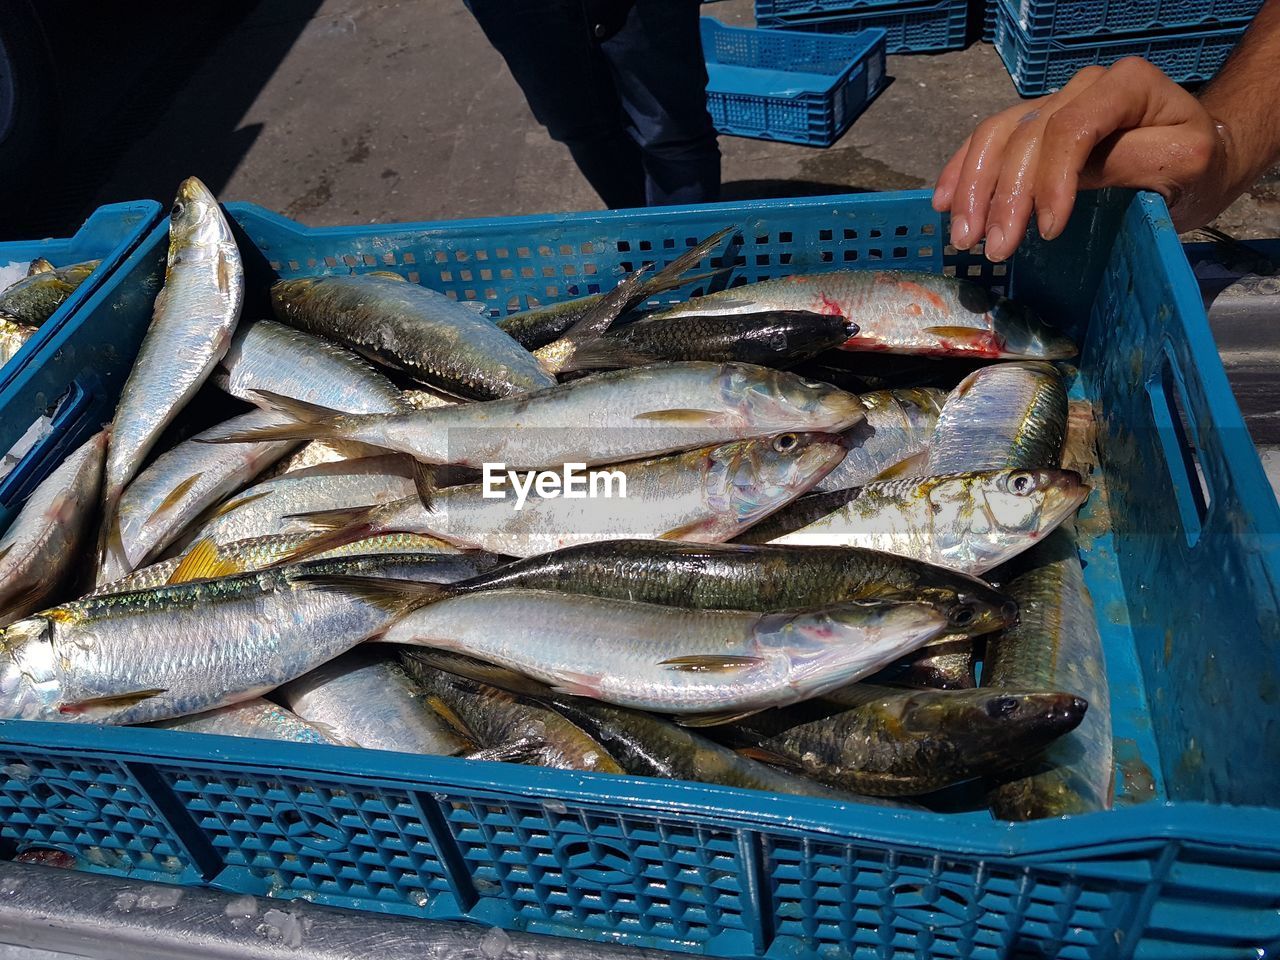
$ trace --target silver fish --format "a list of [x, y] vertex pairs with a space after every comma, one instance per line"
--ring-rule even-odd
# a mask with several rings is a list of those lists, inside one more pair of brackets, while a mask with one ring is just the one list
[[999, 688], [1022, 686], [1066, 691], [1087, 700], [1089, 707], [1081, 725], [1051, 745], [1037, 762], [1028, 763], [991, 792], [992, 811], [1002, 819], [1023, 820], [1110, 809], [1113, 793], [1113, 749], [1109, 691], [1103, 650], [1092, 600], [1086, 586], [1072, 531], [1066, 526], [1016, 562], [1005, 585], [1020, 606], [1020, 623], [989, 637], [981, 685]]
[[367, 505], [371, 502], [386, 502], [414, 495], [417, 489], [412, 462], [403, 456], [384, 455], [375, 457], [324, 464], [296, 471], [249, 487], [221, 507], [216, 515], [194, 533], [193, 540], [208, 539], [219, 544], [276, 534], [307, 533], [313, 529], [309, 523], [294, 516], [305, 512]]
[[194, 715], [157, 722], [152, 726], [184, 732], [255, 738], [300, 743], [352, 745], [331, 730], [303, 719], [284, 707], [263, 698], [256, 698]]
[[926, 451], [935, 427], [945, 394], [935, 388], [879, 390], [863, 394], [859, 398], [866, 411], [864, 420], [847, 431], [848, 452], [844, 460], [815, 486], [818, 491], [830, 491], [860, 487], [879, 478], [888, 471]]
[[[197, 542], [186, 553], [143, 567], [116, 581], [98, 587], [88, 596], [98, 596], [148, 589], [198, 579], [220, 577], [260, 570], [286, 562], [314, 539], [314, 534], [277, 534], [220, 544], [205, 540]], [[499, 558], [474, 551], [462, 551], [435, 538], [414, 534], [387, 534], [352, 542], [329, 550], [306, 551], [310, 560], [366, 557], [393, 554], [437, 555], [457, 558], [453, 561], [439, 560], [433, 570], [439, 580], [467, 578], [488, 571], [498, 564]], [[455, 564], [456, 573], [448, 573], [450, 563]]]
[[798, 530], [770, 541], [778, 544], [852, 546], [880, 550], [944, 566], [978, 576], [1030, 547], [1074, 513], [1090, 493], [1077, 474], [1059, 470], [997, 470], [933, 477], [892, 480], [866, 485], [842, 508]]
[[107, 462], [104, 500], [109, 518], [123, 490], [137, 472], [162, 431], [194, 395], [227, 350], [240, 315], [245, 288], [241, 258], [229, 226], [212, 193], [194, 176], [182, 183], [170, 217], [170, 242], [164, 287], [156, 298], [152, 321], [124, 387], [115, 414]]
[[82, 564], [84, 548], [92, 542], [88, 525], [96, 510], [102, 479], [107, 439], [106, 430], [95, 435], [76, 450], [34, 490], [9, 528], [0, 539], [0, 623], [6, 623], [37, 610]]
[[285, 685], [277, 694], [288, 707], [305, 720], [319, 723], [356, 745], [367, 748], [422, 754], [452, 755], [462, 752], [469, 746], [426, 702], [426, 697], [395, 658], [367, 650], [353, 650]]
[[505, 463], [509, 469], [538, 469], [576, 462], [592, 465], [615, 463], [742, 439], [791, 432], [838, 432], [862, 420], [864, 411], [857, 397], [825, 384], [811, 383], [787, 372], [740, 364], [681, 362], [603, 373], [521, 397], [400, 414], [344, 416], [279, 397], [274, 405], [299, 421], [294, 425], [228, 433], [219, 442], [309, 438], [356, 440], [407, 453], [424, 462], [481, 466], [486, 463]]
[[323, 561], [221, 579], [207, 580], [73, 601], [11, 624], [0, 633], [0, 717], [119, 724], [145, 723], [205, 711], [260, 696], [386, 629], [404, 609], [390, 601], [363, 601], [350, 591], [319, 586], [300, 578], [303, 574], [358, 575], [373, 570], [392, 571], [399, 577], [431, 574], [436, 557], [389, 556]]
[[1008, 468], [1059, 467], [1067, 417], [1067, 397], [1062, 377], [1051, 364], [1034, 361], [998, 364], [981, 368], [968, 376], [948, 395], [929, 446], [926, 474], [931, 475]]
[[269, 320], [262, 320], [241, 325], [213, 377], [218, 386], [240, 399], [256, 403], [259, 389], [314, 403], [345, 413], [388, 413], [407, 408], [401, 392], [389, 378], [355, 353], [330, 341]]
[[552, 386], [556, 382], [522, 346], [486, 318], [435, 291], [401, 279], [375, 275], [310, 277], [277, 282], [271, 289], [272, 304], [278, 318], [289, 325], [337, 341], [378, 362], [402, 370], [425, 383], [469, 399], [488, 399], [510, 396]]
[[604, 473], [610, 478], [599, 482], [583, 473], [581, 481], [608, 495], [575, 499], [564, 496], [538, 497], [530, 485], [528, 499], [489, 496], [485, 483], [456, 486], [435, 491], [428, 508], [418, 496], [361, 510], [337, 510], [300, 518], [335, 529], [334, 542], [392, 531], [431, 534], [458, 545], [521, 558], [578, 543], [634, 537], [713, 543], [726, 541], [807, 490], [845, 455], [840, 437], [828, 434], [783, 434], [776, 437], [740, 441], [655, 459], [619, 465]]
[[230, 429], [245, 429], [281, 422], [280, 414], [264, 411], [252, 411], [224, 422], [162, 454], [127, 487], [119, 503], [98, 575], [99, 584], [114, 581], [141, 567], [174, 542], [206, 509], [222, 501], [296, 446], [296, 442], [284, 441], [223, 445], [200, 443], [200, 438]]
[[[931, 606], [915, 603], [845, 603], [780, 614], [688, 609], [535, 590], [505, 590], [449, 598], [414, 610], [387, 631], [385, 641], [454, 650], [512, 669], [549, 684], [555, 691], [600, 699], [618, 705], [676, 714], [735, 712], [791, 703], [862, 678], [939, 634], [948, 625], [946, 616]], [[398, 589], [390, 580], [367, 580], [366, 597]], [[431, 593], [430, 585], [405, 585], [408, 595]], [[341, 578], [341, 590], [356, 589], [352, 578]]]

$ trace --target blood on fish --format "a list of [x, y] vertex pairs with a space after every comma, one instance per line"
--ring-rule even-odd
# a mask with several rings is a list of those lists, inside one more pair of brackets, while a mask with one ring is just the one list
[[926, 299], [938, 311], [946, 311], [946, 304], [941, 296], [921, 285], [910, 281], [899, 281], [898, 285], [903, 292]]
[[814, 312], [824, 315], [831, 316], [847, 316], [840, 301], [830, 297], [825, 294], [820, 293], [814, 305]]
[[911, 303], [906, 306], [905, 311], [912, 316], [921, 316], [923, 313], [922, 307], [917, 303]]

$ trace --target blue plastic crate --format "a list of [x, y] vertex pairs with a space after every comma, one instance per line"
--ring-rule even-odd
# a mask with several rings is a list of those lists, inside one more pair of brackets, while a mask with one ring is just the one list
[[1076, 40], [1063, 42], [1055, 40], [1032, 40], [1022, 31], [1010, 6], [997, 0], [994, 43], [1019, 92], [1025, 96], [1040, 95], [1062, 87], [1080, 68], [1092, 65], [1107, 66], [1125, 57], [1136, 56], [1150, 61], [1179, 83], [1196, 83], [1211, 79], [1243, 35], [1245, 26], [1189, 31], [1175, 34], [1113, 39]]
[[716, 129], [725, 134], [827, 147], [843, 134], [881, 90], [885, 82], [885, 32], [867, 29], [854, 35], [834, 37], [801, 37], [780, 31], [726, 26], [713, 18], [701, 18], [701, 36], [708, 70], [707, 105]]
[[967, 0], [927, 0], [907, 3], [897, 2], [841, 3], [842, 12], [829, 15], [788, 18], [772, 16], [766, 12], [770, 0], [757, 0], [757, 21], [760, 25], [795, 31], [803, 31], [837, 35], [875, 28], [886, 31], [886, 52], [892, 54], [933, 52], [962, 48], [966, 41], [968, 6]]
[[1120, 36], [1157, 35], [1189, 28], [1209, 29], [1230, 26], [1244, 28], [1262, 5], [1262, 0], [1017, 0], [1016, 20], [1026, 36], [1034, 41], [1061, 40], [1090, 37], [1102, 40]]
[[[38, 844], [69, 850], [90, 870], [361, 909], [734, 958], [829, 960], [862, 958], [1222, 960], [1270, 955], [1280, 936], [1280, 615], [1277, 611], [1279, 513], [1220, 367], [1192, 276], [1159, 197], [1118, 192], [1082, 197], [1066, 233], [1050, 244], [1032, 236], [1007, 265], [947, 247], [947, 224], [919, 191], [456, 222], [309, 229], [248, 204], [231, 204], [257, 311], [271, 277], [390, 270], [458, 299], [486, 301], [492, 316], [595, 291], [645, 261], [667, 262], [717, 228], [736, 222], [739, 234], [709, 265], [733, 267], [732, 284], [814, 270], [910, 268], [957, 274], [1018, 295], [1080, 338], [1083, 354], [1071, 394], [1091, 398], [1100, 414], [1102, 481], [1081, 523], [1083, 553], [1107, 660], [1118, 762], [1115, 811], [1009, 826], [982, 814], [940, 815], [673, 782], [326, 747], [203, 737], [171, 731], [0, 721], [0, 846]], [[166, 231], [160, 226], [78, 315], [72, 335], [84, 376], [108, 352], [126, 362], [144, 331], [162, 267]]]
[[986, 0], [983, 4], [983, 26], [980, 39], [984, 42], [991, 43], [994, 41], [996, 28], [996, 5], [999, 0]]
[[[106, 205], [90, 216], [73, 237], [24, 241], [0, 242], [0, 263], [25, 262], [44, 256], [57, 266], [97, 259], [103, 261], [10, 361], [0, 368], [0, 453], [9, 451], [18, 462], [0, 476], [0, 533], [7, 527], [31, 491], [70, 451], [63, 439], [76, 420], [88, 412], [85, 399], [79, 392], [66, 393], [70, 379], [61, 360], [46, 360], [59, 349], [52, 345], [64, 342], [63, 331], [82, 306], [150, 230], [162, 208], [154, 200]], [[32, 444], [24, 437], [31, 426], [51, 414], [57, 422], [51, 431]], [[113, 325], [108, 321], [107, 339], [114, 335]]]

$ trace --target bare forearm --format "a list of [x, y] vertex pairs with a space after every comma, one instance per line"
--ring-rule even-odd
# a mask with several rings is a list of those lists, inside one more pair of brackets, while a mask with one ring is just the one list
[[1235, 189], [1243, 190], [1256, 181], [1257, 177], [1280, 160], [1280, 0], [1266, 0], [1241, 42], [1216, 77], [1200, 95], [1201, 104], [1220, 125], [1230, 159], [1228, 175]]

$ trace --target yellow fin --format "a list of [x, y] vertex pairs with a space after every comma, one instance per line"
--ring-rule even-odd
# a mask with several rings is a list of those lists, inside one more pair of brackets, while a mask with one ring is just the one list
[[946, 325], [925, 327], [925, 332], [933, 335], [941, 339], [952, 341], [957, 344], [962, 344], [985, 349], [985, 350], [995, 352], [995, 345], [992, 332], [984, 329], [960, 326]]
[[427, 704], [459, 737], [465, 741], [474, 749], [479, 748], [479, 740], [469, 726], [453, 707], [436, 695], [427, 695], [424, 699]]
[[158, 518], [162, 514], [173, 508], [192, 488], [198, 481], [203, 474], [196, 473], [177, 484], [174, 488], [157, 507], [147, 519], [146, 523], [150, 523]]
[[379, 270], [369, 272], [366, 276], [378, 277], [395, 280], [408, 283], [407, 279], [403, 276], [395, 272]]
[[217, 545], [213, 540], [207, 538], [197, 542], [182, 559], [167, 581], [169, 585], [195, 580], [210, 579], [242, 571], [243, 567], [233, 560], [220, 558]]
[[656, 539], [671, 541], [676, 541], [683, 540], [705, 529], [707, 524], [706, 518], [698, 520], [692, 521], [679, 527], [668, 530], [660, 534]]
[[760, 665], [764, 662], [761, 658], [750, 656], [712, 655], [690, 655], [671, 658], [661, 661], [660, 664], [674, 670], [684, 672], [725, 672], [733, 670], [741, 670]]
[[89, 698], [84, 700], [60, 704], [58, 708], [60, 714], [73, 715], [85, 713], [94, 708], [123, 708], [160, 695], [167, 691], [163, 688], [149, 688], [142, 690], [120, 694]]
[[697, 425], [708, 425], [714, 423], [723, 417], [723, 411], [718, 411], [695, 409], [668, 409], [637, 414], [633, 419], [653, 421], [674, 424]]
[[758, 709], [746, 710], [713, 712], [681, 715], [670, 717], [678, 725], [692, 728], [713, 726], [736, 722], [762, 711]]
[[213, 512], [208, 519], [211, 520], [224, 516], [232, 511], [269, 495], [273, 491], [267, 490], [228, 501]]

